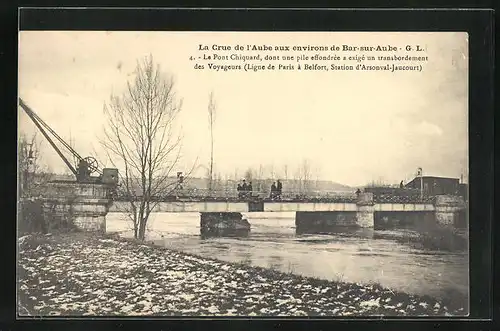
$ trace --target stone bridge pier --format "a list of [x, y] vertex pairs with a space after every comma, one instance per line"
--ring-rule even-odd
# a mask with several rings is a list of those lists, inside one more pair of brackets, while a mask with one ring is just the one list
[[461, 223], [465, 223], [464, 219], [466, 215], [466, 206], [463, 198], [458, 196], [442, 195], [437, 196], [434, 204], [435, 206], [435, 216], [437, 224], [447, 226], [455, 226]]
[[49, 183], [42, 201], [43, 215], [44, 221], [48, 229], [76, 229], [91, 232], [99, 232], [104, 233], [106, 230], [106, 216], [112, 201], [108, 195], [109, 188], [106, 184], [88, 183], [66, 182], [58, 183]]
[[375, 206], [373, 197], [373, 193], [360, 193], [357, 200], [356, 205], [356, 226], [364, 228], [374, 228], [374, 218]]

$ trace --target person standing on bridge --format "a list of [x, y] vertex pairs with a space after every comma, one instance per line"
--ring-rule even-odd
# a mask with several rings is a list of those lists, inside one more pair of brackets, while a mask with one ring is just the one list
[[282, 184], [280, 180], [278, 178], [277, 183], [277, 199], [281, 199], [282, 193]]
[[247, 185], [248, 193], [247, 192], [248, 196], [246, 197], [251, 197], [252, 195], [253, 188], [252, 187], [252, 182], [249, 182], [248, 187]]
[[241, 194], [241, 198], [245, 198], [247, 194], [248, 186], [246, 182], [245, 178], [242, 179]]
[[271, 186], [270, 198], [273, 200], [275, 199], [277, 190], [276, 182], [273, 182], [273, 184]]
[[241, 198], [242, 196], [242, 186], [239, 182], [237, 185], [238, 198]]

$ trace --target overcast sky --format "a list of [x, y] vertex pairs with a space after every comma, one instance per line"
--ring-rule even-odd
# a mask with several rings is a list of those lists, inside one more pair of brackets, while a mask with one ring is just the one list
[[[217, 103], [217, 120], [215, 130], [215, 160], [217, 172], [233, 177], [236, 171], [241, 176], [248, 167], [273, 166], [277, 176], [283, 176], [283, 165], [288, 165], [289, 178], [304, 159], [310, 160], [313, 176], [349, 185], [363, 185], [374, 180], [396, 183], [403, 179], [411, 179], [418, 167], [422, 167], [426, 175], [458, 177], [467, 172], [468, 67], [467, 35], [463, 33], [316, 33], [108, 32], [30, 32], [20, 32], [19, 67], [19, 95], [57, 132], [68, 141], [71, 134], [76, 149], [81, 155], [102, 154], [98, 141], [103, 129], [103, 106], [112, 93], [122, 94], [127, 81], [132, 79], [137, 60], [152, 54], [163, 70], [175, 77], [177, 95], [183, 99], [182, 113], [179, 119], [184, 135], [181, 170], [191, 165], [197, 157], [200, 164], [209, 164], [209, 136], [207, 114], [208, 95], [213, 90]], [[420, 44], [426, 48], [429, 61], [422, 72], [403, 72], [397, 73], [344, 71], [326, 72], [219, 72], [195, 70], [189, 57], [197, 54], [198, 44], [237, 44], [333, 45]], [[65, 165], [45, 141], [42, 150], [45, 164], [58, 173], [65, 170]], [[37, 130], [21, 110], [19, 116], [20, 131], [30, 134]]]

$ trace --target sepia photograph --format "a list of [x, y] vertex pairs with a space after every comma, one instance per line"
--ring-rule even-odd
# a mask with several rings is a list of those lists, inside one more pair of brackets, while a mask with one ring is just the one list
[[470, 311], [468, 187], [469, 39], [467, 32], [358, 32], [58, 31], [19, 31], [18, 66], [17, 317], [153, 316], [170, 317], [273, 317], [468, 316]]

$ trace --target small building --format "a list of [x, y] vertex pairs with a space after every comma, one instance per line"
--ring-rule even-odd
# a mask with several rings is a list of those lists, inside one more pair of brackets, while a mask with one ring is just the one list
[[444, 194], [455, 195], [460, 195], [460, 183], [458, 178], [437, 177], [433, 176], [425, 176], [421, 177], [416, 177], [411, 181], [404, 186], [407, 188], [420, 190], [423, 183], [423, 193], [426, 195], [440, 195]]

